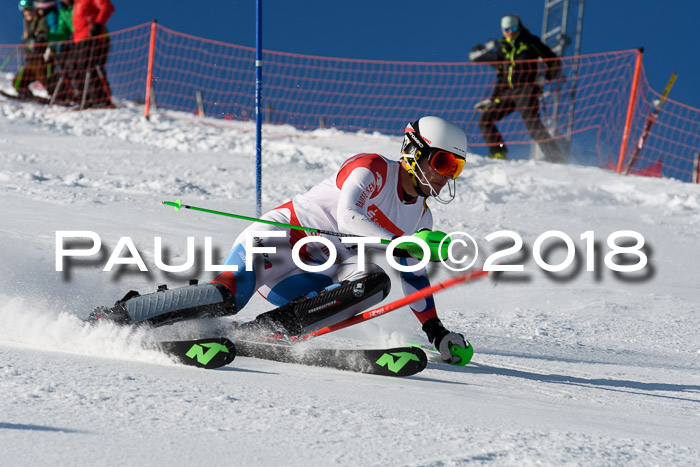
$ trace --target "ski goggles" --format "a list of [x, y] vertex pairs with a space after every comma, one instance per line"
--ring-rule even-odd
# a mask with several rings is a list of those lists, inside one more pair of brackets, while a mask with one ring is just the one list
[[511, 26], [513, 27], [509, 27], [503, 28], [503, 31], [507, 32], [514, 31], [512, 32], [517, 32], [519, 28], [517, 27], [519, 26]]
[[435, 172], [443, 176], [447, 176], [456, 179], [460, 174], [464, 167], [466, 160], [462, 157], [451, 152], [440, 149], [433, 149], [428, 158], [429, 164]]

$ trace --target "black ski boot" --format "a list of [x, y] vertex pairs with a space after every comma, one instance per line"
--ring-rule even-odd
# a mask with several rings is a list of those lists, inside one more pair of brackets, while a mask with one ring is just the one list
[[132, 324], [132, 320], [123, 304], [132, 298], [140, 295], [137, 291], [131, 290], [120, 300], [117, 301], [113, 307], [100, 306], [94, 309], [85, 320], [88, 323], [93, 324], [99, 322], [110, 322], [117, 325], [128, 325]]
[[239, 338], [248, 339], [288, 339], [292, 336], [298, 336], [302, 331], [302, 326], [300, 321], [296, 315], [294, 309], [297, 303], [303, 299], [297, 299], [273, 310], [258, 315], [254, 320], [241, 324], [237, 329], [235, 333]]
[[218, 317], [232, 314], [237, 311], [235, 300], [228, 288], [220, 284], [207, 284], [199, 285], [193, 280], [190, 286], [169, 290], [166, 285], [158, 286], [158, 292], [142, 295], [135, 291], [130, 291], [111, 308], [99, 307], [90, 314], [86, 321], [92, 323], [103, 321], [110, 321], [119, 325], [139, 325], [145, 323], [155, 327], [187, 319], [193, 319], [209, 317]]

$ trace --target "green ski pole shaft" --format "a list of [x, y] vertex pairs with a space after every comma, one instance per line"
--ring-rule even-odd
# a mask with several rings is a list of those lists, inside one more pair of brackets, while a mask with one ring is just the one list
[[0, 66], [0, 72], [2, 72], [2, 71], [9, 62], [11, 57], [9, 55], [3, 62]]
[[[163, 201], [162, 204], [174, 207], [177, 212], [182, 208], [228, 217], [234, 218], [247, 221], [261, 223], [286, 228], [305, 231], [325, 235], [329, 235], [339, 237], [356, 237], [356, 235], [347, 234], [331, 231], [278, 222], [252, 217], [220, 211], [212, 210], [183, 204], [179, 198], [176, 202], [167, 201]], [[381, 239], [381, 244], [389, 244], [390, 240]]]

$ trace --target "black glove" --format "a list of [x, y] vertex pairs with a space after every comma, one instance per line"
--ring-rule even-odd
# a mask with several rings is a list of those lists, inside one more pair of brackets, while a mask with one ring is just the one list
[[104, 26], [99, 23], [95, 23], [90, 27], [89, 34], [91, 37], [98, 36], [104, 33]]
[[467, 349], [467, 344], [463, 336], [460, 334], [448, 331], [442, 324], [439, 318], [433, 318], [426, 321], [423, 325], [422, 329], [427, 335], [429, 340], [435, 347], [439, 351], [444, 362], [449, 363], [459, 363], [462, 358], [452, 355], [450, 348], [455, 344], [463, 348]]

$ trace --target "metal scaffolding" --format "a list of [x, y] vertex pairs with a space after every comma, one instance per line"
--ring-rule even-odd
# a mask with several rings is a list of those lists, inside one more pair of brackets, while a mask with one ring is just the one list
[[[564, 56], [573, 51], [573, 56], [579, 56], [581, 51], [584, 8], [585, 0], [545, 0], [541, 39], [546, 44], [559, 56]], [[551, 112], [545, 122], [553, 136], [566, 135], [566, 141], [570, 143], [574, 113], [575, 99], [579, 69], [577, 60], [573, 66], [571, 76], [565, 77], [570, 83], [569, 90], [571, 97], [569, 109], [561, 109], [562, 91], [562, 81], [557, 82], [552, 92], [553, 102]], [[562, 120], [561, 115], [564, 111], [568, 113], [568, 118]], [[575, 16], [570, 13], [577, 8], [577, 15]], [[573, 43], [573, 50], [569, 49]], [[573, 38], [570, 33], [573, 29]]]

